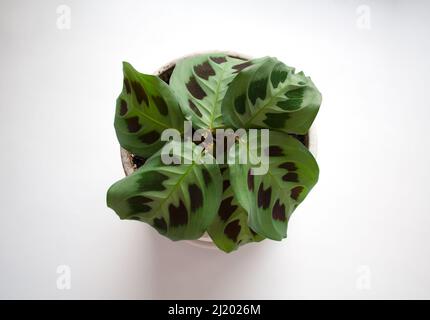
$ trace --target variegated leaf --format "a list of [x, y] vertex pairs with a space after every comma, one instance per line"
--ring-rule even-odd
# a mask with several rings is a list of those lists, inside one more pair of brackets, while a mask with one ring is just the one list
[[252, 242], [258, 242], [265, 239], [248, 227], [248, 215], [235, 198], [235, 194], [230, 184], [230, 179], [228, 167], [226, 165], [223, 169], [223, 194], [221, 204], [218, 212], [208, 230], [210, 236], [217, 247], [226, 252], [234, 251], [244, 244]]
[[180, 106], [186, 118], [192, 121], [195, 128], [211, 129], [224, 127], [221, 111], [221, 104], [228, 86], [238, 72], [252, 65], [255, 62], [232, 57], [221, 53], [214, 53], [200, 55], [184, 59], [178, 62], [175, 67], [170, 80], [170, 85], [178, 98]]
[[321, 102], [321, 95], [311, 80], [302, 73], [295, 73], [293, 69], [273, 58], [266, 58], [263, 62], [242, 71], [230, 84], [222, 104], [222, 111], [225, 125], [236, 128], [265, 128], [274, 129], [288, 133], [303, 134], [307, 133], [318, 112]]
[[261, 145], [249, 140], [247, 145], [252, 147], [246, 151], [251, 156], [261, 155], [262, 150], [269, 158], [269, 164], [267, 173], [263, 175], [253, 175], [251, 170], [253, 166], [249, 164], [233, 164], [229, 166], [231, 182], [236, 198], [249, 215], [249, 226], [257, 233], [274, 240], [280, 240], [286, 236], [288, 221], [292, 213], [303, 200], [317, 182], [319, 171], [318, 166], [314, 158], [304, 145], [295, 138], [280, 132], [270, 131], [269, 146], [261, 150]]
[[115, 127], [117, 136], [121, 146], [134, 154], [144, 157], [148, 157], [157, 151], [163, 146], [164, 142], [160, 141], [160, 137], [163, 130], [169, 128], [175, 128], [181, 131], [183, 127], [183, 117], [175, 97], [168, 85], [156, 76], [143, 74], [136, 71], [129, 63], [123, 62], [123, 68], [124, 74], [123, 89], [117, 100], [115, 119]]
[[[148, 159], [146, 163], [134, 173], [117, 182], [108, 190], [107, 201], [108, 206], [118, 214], [121, 219], [133, 219], [145, 222], [157, 229], [160, 233], [173, 240], [196, 239], [202, 236], [218, 211], [222, 194], [222, 178], [219, 168], [216, 164], [204, 164], [198, 163], [203, 155], [201, 147], [191, 144], [192, 152], [184, 143], [184, 153], [180, 154], [181, 143], [171, 142], [164, 146], [174, 158], [180, 160], [180, 164], [165, 165], [160, 158], [161, 150]], [[190, 163], [186, 164], [185, 159]]]

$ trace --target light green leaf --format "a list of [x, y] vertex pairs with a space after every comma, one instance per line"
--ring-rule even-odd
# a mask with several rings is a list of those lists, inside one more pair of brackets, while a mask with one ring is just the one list
[[144, 157], [148, 157], [160, 149], [165, 144], [159, 139], [164, 129], [171, 128], [175, 128], [182, 132], [184, 119], [174, 95], [167, 84], [156, 76], [143, 74], [136, 71], [129, 63], [123, 62], [124, 80], [123, 89], [117, 100], [115, 119], [114, 123], [116, 131], [117, 137], [122, 147], [134, 154]]
[[221, 204], [218, 212], [208, 230], [210, 236], [217, 247], [226, 252], [234, 251], [244, 244], [252, 242], [258, 242], [265, 239], [248, 227], [248, 214], [235, 199], [235, 194], [230, 184], [230, 180], [228, 167], [225, 165], [223, 176], [223, 195]]
[[229, 86], [222, 104], [222, 112], [226, 126], [237, 128], [268, 128], [288, 133], [303, 134], [307, 133], [318, 112], [321, 102], [321, 95], [311, 80], [302, 73], [295, 73], [293, 68], [287, 66], [274, 58], [266, 58], [263, 62], [241, 71], [234, 79]]
[[[249, 226], [257, 233], [273, 240], [280, 240], [286, 237], [287, 227], [289, 218], [298, 205], [302, 202], [313, 186], [317, 183], [319, 172], [318, 166], [314, 158], [304, 145], [295, 138], [283, 133], [271, 131], [269, 138], [269, 146], [262, 150], [261, 146], [249, 139], [248, 144], [251, 148], [246, 151], [251, 155], [261, 155], [261, 151], [269, 155], [269, 165], [267, 173], [263, 175], [252, 175], [251, 164], [233, 164], [229, 166], [231, 182], [237, 200], [247, 212], [249, 217]], [[238, 153], [238, 145], [235, 149]]]
[[224, 126], [221, 111], [221, 104], [228, 86], [240, 70], [244, 70], [255, 62], [236, 58], [220, 53], [208, 54], [200, 55], [184, 59], [178, 62], [175, 67], [170, 80], [170, 85], [178, 98], [180, 106], [186, 118], [192, 121], [195, 128], [209, 129], [220, 128]]
[[[146, 163], [134, 173], [117, 182], [108, 190], [107, 199], [107, 205], [115, 211], [121, 219], [133, 219], [145, 222], [157, 229], [160, 233], [173, 240], [196, 239], [202, 236], [218, 211], [222, 194], [222, 178], [219, 168], [216, 164], [199, 164], [200, 160], [203, 155], [202, 148], [193, 144], [189, 146], [184, 142], [184, 154], [175, 152], [175, 147], [181, 148], [181, 143], [172, 141], [163, 148], [172, 148], [171, 155], [180, 161], [180, 164], [165, 165], [160, 158], [161, 150], [148, 159]], [[185, 160], [189, 160], [189, 164], [185, 164]]]

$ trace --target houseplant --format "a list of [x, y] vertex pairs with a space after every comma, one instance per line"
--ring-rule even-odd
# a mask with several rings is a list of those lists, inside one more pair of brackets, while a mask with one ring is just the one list
[[[317, 182], [319, 170], [316, 161], [305, 146], [308, 131], [318, 111], [322, 97], [310, 78], [274, 58], [268, 57], [250, 60], [222, 53], [211, 53], [189, 57], [181, 60], [158, 77], [139, 73], [128, 63], [123, 63], [124, 75], [123, 88], [117, 100], [115, 116], [115, 127], [118, 139], [123, 149], [123, 160], [134, 163], [134, 168], [128, 172], [128, 176], [115, 183], [108, 191], [107, 204], [123, 219], [134, 219], [148, 223], [161, 234], [173, 240], [197, 239], [207, 232], [217, 247], [228, 253], [247, 243], [260, 241], [265, 238], [280, 240], [286, 237], [288, 218]], [[221, 148], [222, 161], [218, 161], [220, 140], [212, 140], [214, 134], [222, 129], [230, 129], [231, 144]], [[267, 171], [263, 174], [254, 174], [257, 170], [257, 155], [268, 156]], [[162, 141], [166, 129], [176, 129], [182, 141]], [[232, 154], [248, 156], [249, 162], [227, 161]], [[238, 134], [239, 129], [245, 132], [260, 129], [255, 136]], [[174, 163], [166, 164], [162, 155], [168, 155]], [[266, 132], [268, 136], [267, 146], [262, 144]], [[199, 139], [191, 141], [197, 135]]]

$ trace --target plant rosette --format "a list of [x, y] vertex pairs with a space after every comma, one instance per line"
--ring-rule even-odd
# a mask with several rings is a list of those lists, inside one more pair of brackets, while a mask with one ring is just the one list
[[200, 246], [217, 247], [226, 252], [234, 251], [244, 244], [270, 239], [279, 241], [286, 238], [288, 222], [291, 215], [318, 181], [319, 168], [311, 152], [315, 150], [315, 134], [310, 128], [318, 112], [322, 96], [310, 78], [272, 57], [252, 59], [235, 54], [221, 53], [206, 53], [183, 58], [166, 65], [154, 75], [143, 74], [137, 71], [128, 63], [123, 63], [124, 77], [122, 90], [117, 100], [114, 125], [121, 148], [121, 157], [126, 177], [111, 185], [107, 194], [107, 205], [114, 210], [121, 219], [137, 220], [149, 224], [162, 235], [172, 240], [187, 240]]

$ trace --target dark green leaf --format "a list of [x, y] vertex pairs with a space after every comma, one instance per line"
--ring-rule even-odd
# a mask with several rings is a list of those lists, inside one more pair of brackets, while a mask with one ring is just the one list
[[208, 230], [208, 232], [215, 244], [222, 250], [226, 252], [230, 252], [239, 248], [239, 246], [252, 242], [259, 242], [265, 238], [259, 235], [249, 228], [248, 223], [248, 214], [235, 199], [235, 194], [230, 184], [229, 171], [227, 167], [223, 174], [223, 196], [219, 210]]
[[[288, 220], [295, 208], [301, 203], [317, 181], [319, 172], [318, 166], [314, 158], [304, 145], [296, 139], [284, 133], [271, 131], [269, 142], [270, 146], [263, 151], [260, 146], [248, 150], [250, 155], [260, 155], [262, 151], [270, 155], [268, 171], [265, 175], [252, 175], [252, 166], [248, 164], [234, 164], [229, 167], [232, 186], [237, 200], [249, 215], [249, 226], [259, 234], [274, 240], [280, 240], [286, 236]], [[249, 143], [250, 146], [258, 144]]]
[[118, 139], [122, 147], [134, 154], [144, 157], [148, 157], [160, 149], [164, 143], [159, 139], [164, 129], [173, 128], [183, 131], [183, 117], [175, 97], [167, 84], [157, 77], [152, 75], [138, 73], [129, 63], [123, 62], [124, 78], [124, 82], [123, 89], [117, 100], [117, 104], [115, 118], [115, 127]]
[[195, 56], [181, 60], [176, 65], [170, 81], [170, 85], [178, 98], [182, 110], [186, 118], [192, 121], [195, 128], [211, 129], [223, 127], [224, 125], [221, 112], [221, 104], [228, 86], [240, 70], [245, 69], [254, 63], [254, 61], [246, 61], [220, 53], [214, 53]]
[[235, 128], [265, 128], [274, 129], [288, 133], [303, 134], [307, 133], [319, 109], [321, 102], [321, 95], [309, 77], [305, 76], [302, 72], [296, 74], [293, 69], [273, 58], [265, 58], [262, 62], [243, 70], [233, 80], [229, 86], [222, 104], [222, 112], [225, 125]]
[[[172, 156], [180, 160], [181, 164], [165, 165], [160, 158], [161, 150], [152, 156], [144, 165], [131, 175], [117, 182], [108, 190], [107, 201], [108, 206], [114, 210], [121, 219], [133, 219], [145, 222], [157, 229], [160, 233], [173, 240], [194, 239], [201, 237], [215, 217], [221, 201], [222, 191], [222, 179], [219, 167], [215, 164], [200, 164], [198, 159], [203, 156], [202, 148], [192, 144], [192, 151], [182, 155], [175, 152], [175, 146], [182, 146], [177, 142], [171, 142], [163, 147], [172, 150]], [[185, 163], [185, 159], [189, 160], [190, 164]], [[194, 153], [194, 160], [190, 155]]]

